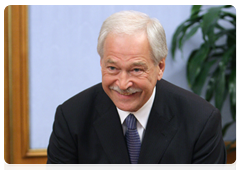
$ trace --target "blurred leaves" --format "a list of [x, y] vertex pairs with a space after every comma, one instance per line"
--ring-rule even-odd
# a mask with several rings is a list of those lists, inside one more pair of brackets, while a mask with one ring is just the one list
[[[225, 135], [228, 128], [236, 122], [236, 15], [225, 10], [227, 8], [234, 8], [230, 5], [220, 6], [216, 6], [203, 10], [201, 5], [193, 5], [191, 11], [190, 17], [178, 26], [172, 38], [171, 47], [172, 58], [175, 59], [176, 50], [180, 50], [183, 56], [183, 45], [200, 30], [202, 34], [202, 43], [199, 48], [192, 51], [188, 59], [187, 68], [187, 78], [189, 87], [193, 90], [194, 93], [201, 95], [204, 85], [208, 86], [205, 91], [205, 98], [208, 102], [214, 98], [216, 107], [221, 111], [224, 102], [227, 98], [229, 96], [231, 114], [233, 121], [232, 121], [223, 126], [223, 135]], [[226, 27], [223, 23], [226, 23], [231, 26]]]

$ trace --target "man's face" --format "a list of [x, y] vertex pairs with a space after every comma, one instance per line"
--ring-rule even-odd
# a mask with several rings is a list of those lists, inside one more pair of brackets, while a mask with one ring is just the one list
[[156, 66], [151, 58], [150, 48], [147, 37], [144, 32], [140, 32], [133, 35], [118, 35], [110, 33], [107, 37], [105, 41], [104, 48], [104, 55], [100, 62], [101, 63], [102, 79], [102, 85], [104, 90], [118, 108], [122, 110], [131, 112], [135, 112], [141, 108], [148, 100], [150, 98], [157, 81], [161, 79], [164, 71], [165, 65], [165, 58]]

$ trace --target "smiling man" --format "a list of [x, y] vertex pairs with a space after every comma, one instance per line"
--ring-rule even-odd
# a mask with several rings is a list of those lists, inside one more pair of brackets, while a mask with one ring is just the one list
[[141, 108], [148, 100], [152, 94], [157, 81], [161, 79], [163, 74], [164, 66], [164, 58], [161, 64], [155, 64], [152, 59], [151, 56], [150, 48], [147, 37], [144, 31], [139, 32], [132, 35], [116, 35], [113, 33], [109, 34], [106, 39], [104, 45], [104, 55], [101, 60], [102, 76], [102, 85], [104, 90], [114, 103], [116, 107], [122, 110], [133, 112], [135, 112]]
[[200, 163], [204, 164], [209, 163], [226, 163], [226, 157], [225, 148], [221, 132], [221, 116], [218, 110], [203, 99], [194, 94], [169, 83], [162, 79], [165, 67], [165, 59], [167, 55], [167, 48], [165, 34], [164, 30], [158, 20], [149, 18], [146, 14], [133, 11], [123, 11], [112, 15], [103, 23], [98, 40], [98, 52], [100, 56], [100, 60], [102, 76], [102, 83], [96, 85], [78, 94], [65, 102], [57, 108], [53, 129], [50, 139], [48, 149], [48, 163], [83, 163], [87, 164], [94, 163], [113, 163], [117, 164], [124, 163], [145, 163], [180, 164]]

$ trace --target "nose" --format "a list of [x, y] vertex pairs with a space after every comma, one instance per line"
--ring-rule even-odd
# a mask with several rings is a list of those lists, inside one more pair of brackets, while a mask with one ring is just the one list
[[121, 90], [125, 90], [132, 86], [133, 84], [130, 79], [130, 77], [126, 71], [121, 71], [118, 76], [119, 76], [117, 81], [117, 85]]

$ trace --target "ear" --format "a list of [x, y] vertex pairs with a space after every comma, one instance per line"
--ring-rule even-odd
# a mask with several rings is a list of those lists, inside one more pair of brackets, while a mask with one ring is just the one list
[[158, 80], [162, 80], [160, 79], [164, 76], [163, 75], [165, 68], [165, 58], [163, 59], [159, 62], [158, 68], [159, 66]]

